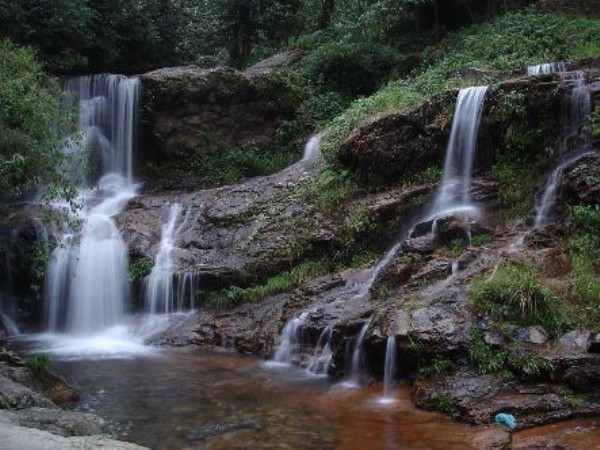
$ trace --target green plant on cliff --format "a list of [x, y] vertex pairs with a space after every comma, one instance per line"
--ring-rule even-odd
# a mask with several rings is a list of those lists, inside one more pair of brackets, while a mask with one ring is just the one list
[[487, 278], [477, 278], [472, 282], [470, 290], [471, 299], [475, 307], [499, 321], [531, 325], [540, 324], [553, 333], [559, 333], [569, 328], [572, 323], [571, 315], [572, 311], [568, 304], [562, 302], [552, 290], [541, 282], [539, 273], [533, 268], [522, 264], [512, 263], [507, 263], [500, 266]]
[[49, 370], [53, 366], [54, 362], [53, 358], [49, 355], [45, 354], [38, 354], [40, 355], [31, 356], [24, 359], [24, 365], [29, 369], [36, 375], [39, 375]]
[[289, 271], [282, 272], [270, 278], [264, 283], [244, 288], [236, 286], [232, 286], [218, 291], [203, 292], [204, 302], [206, 306], [222, 309], [231, 308], [243, 303], [253, 302], [257, 302], [269, 296], [284, 292], [287, 292], [310, 280], [323, 275], [331, 271], [333, 267], [330, 262], [324, 261], [309, 261], [311, 260], [300, 263]]
[[541, 358], [520, 354], [517, 346], [512, 344], [504, 348], [495, 348], [487, 344], [484, 339], [482, 332], [477, 327], [472, 327], [469, 331], [468, 356], [471, 364], [480, 374], [499, 374], [506, 377], [522, 376], [535, 377], [549, 375], [554, 369], [554, 365], [550, 362]]
[[570, 214], [574, 223], [575, 234], [569, 240], [569, 256], [572, 267], [571, 278], [572, 292], [574, 299], [578, 304], [578, 317], [580, 325], [589, 328], [594, 329], [600, 326], [600, 205], [579, 205], [570, 208]]
[[129, 265], [128, 274], [128, 279], [132, 282], [142, 279], [149, 275], [153, 267], [154, 263], [152, 259], [146, 258], [142, 258], [134, 261]]
[[593, 110], [591, 116], [591, 128], [592, 138], [597, 141], [600, 140], [600, 106], [596, 105]]

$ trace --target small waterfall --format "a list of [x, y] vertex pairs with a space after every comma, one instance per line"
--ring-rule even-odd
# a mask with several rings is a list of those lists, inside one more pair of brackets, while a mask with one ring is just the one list
[[471, 204], [470, 196], [472, 172], [477, 145], [478, 130], [485, 97], [487, 90], [487, 86], [480, 86], [461, 89], [458, 96], [450, 138], [447, 149], [442, 181], [435, 198], [430, 214], [431, 219], [458, 212], [468, 216], [477, 215], [477, 208]]
[[12, 318], [3, 308], [3, 303], [8, 300], [5, 295], [0, 292], [0, 327], [3, 327], [7, 335], [7, 336], [11, 337], [20, 335], [20, 331], [19, 328]]
[[[561, 150], [564, 155], [562, 160], [550, 175], [543, 189], [542, 194], [536, 208], [534, 227], [539, 228], [549, 221], [556, 199], [557, 190], [564, 170], [572, 165], [582, 158], [590, 154], [588, 150], [590, 139], [589, 130], [585, 129], [585, 125], [590, 116], [592, 108], [591, 94], [586, 85], [584, 73], [579, 71], [569, 77], [573, 86], [567, 98], [567, 117], [565, 121], [564, 140]], [[582, 138], [578, 135], [583, 132]]]
[[315, 374], [327, 374], [327, 373], [333, 354], [332, 350], [330, 346], [330, 341], [333, 330], [333, 326], [329, 325], [324, 329], [319, 338], [311, 359], [307, 367], [308, 371]]
[[360, 382], [360, 377], [362, 370], [364, 366], [364, 359], [363, 346], [370, 323], [372, 319], [368, 319], [362, 326], [355, 343], [352, 355], [351, 365], [350, 369], [349, 380], [346, 384], [349, 386], [357, 386]]
[[[447, 148], [442, 182], [436, 193], [435, 199], [426, 220], [433, 220], [433, 227], [435, 228], [437, 218], [447, 215], [459, 213], [468, 217], [477, 217], [479, 213], [477, 207], [471, 204], [470, 192], [471, 188], [471, 176], [477, 144], [477, 137], [487, 86], [481, 86], [461, 89], [458, 96], [449, 142]], [[377, 280], [381, 272], [385, 270], [395, 256], [400, 251], [402, 242], [407, 236], [403, 237], [386, 253], [384, 257], [372, 270], [370, 278], [358, 295], [365, 296]]]
[[298, 351], [297, 347], [301, 342], [301, 328], [306, 321], [309, 315], [308, 311], [300, 314], [300, 316], [292, 319], [287, 322], [284, 328], [280, 345], [278, 347], [273, 359], [274, 362], [284, 364], [291, 364], [293, 361], [293, 356]]
[[395, 336], [388, 336], [387, 340], [385, 361], [384, 376], [384, 385], [383, 400], [388, 402], [393, 400], [392, 390], [393, 384], [396, 365], [396, 341]]
[[527, 75], [532, 76], [543, 74], [555, 73], [562, 72], [566, 72], [566, 64], [563, 62], [553, 62], [549, 63], [545, 63], [527, 67]]
[[[63, 226], [62, 235], [57, 238], [58, 245], [54, 251], [46, 272], [45, 291], [48, 327], [52, 331], [63, 331], [79, 335], [89, 335], [106, 329], [121, 322], [124, 314], [124, 306], [129, 293], [127, 248], [116, 226], [114, 218], [131, 198], [136, 195], [136, 188], [132, 181], [133, 151], [135, 144], [135, 130], [139, 81], [135, 78], [129, 78], [113, 75], [96, 75], [68, 79], [65, 83], [65, 90], [70, 93], [64, 102], [79, 105], [79, 127], [84, 137], [83, 142], [68, 141], [63, 151], [79, 156], [79, 161], [88, 160], [91, 167], [97, 159], [101, 162], [101, 177], [94, 188], [81, 187], [78, 199], [83, 209], [73, 212]], [[55, 206], [60, 210], [69, 210], [66, 202], [57, 202]], [[90, 180], [73, 177], [77, 181], [85, 185]], [[80, 229], [73, 227], [73, 223], [80, 223]], [[72, 166], [62, 170], [78, 170]]]
[[315, 159], [320, 157], [320, 144], [325, 133], [321, 133], [314, 135], [310, 138], [305, 146], [304, 153], [302, 161], [306, 161]]
[[[170, 208], [168, 218], [162, 228], [161, 239], [153, 268], [150, 274], [146, 280], [145, 293], [147, 311], [153, 314], [160, 313], [170, 313], [184, 309], [186, 294], [194, 296], [193, 276], [191, 273], [184, 273], [175, 277], [173, 272], [174, 268], [172, 253], [178, 236], [186, 224], [189, 217], [189, 211], [178, 227], [177, 225], [181, 215], [182, 209], [180, 204], [173, 204]], [[190, 301], [190, 308], [194, 302]]]

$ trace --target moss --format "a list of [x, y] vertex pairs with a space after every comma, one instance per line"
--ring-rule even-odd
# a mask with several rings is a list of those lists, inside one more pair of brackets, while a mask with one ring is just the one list
[[443, 391], [437, 391], [429, 398], [427, 400], [424, 405], [425, 409], [437, 411], [445, 413], [453, 417], [457, 417], [460, 412], [459, 406], [455, 399], [447, 392]]

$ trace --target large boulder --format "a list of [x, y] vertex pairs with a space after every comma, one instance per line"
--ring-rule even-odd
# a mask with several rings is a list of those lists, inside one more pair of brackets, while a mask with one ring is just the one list
[[193, 155], [201, 155], [211, 151], [219, 151], [228, 146], [236, 146], [249, 141], [270, 142], [282, 122], [293, 117], [300, 100], [296, 90], [289, 85], [285, 78], [269, 70], [257, 69], [244, 73], [231, 68], [202, 69], [196, 66], [188, 66], [161, 69], [141, 75], [142, 89], [140, 128], [140, 147], [143, 151], [139, 158], [157, 162]]
[[[377, 189], [399, 183], [403, 180], [409, 179], [433, 166], [442, 166], [452, 122], [458, 91], [445, 91], [413, 109], [391, 112], [377, 117], [360, 125], [339, 148], [338, 159], [343, 165], [356, 173], [360, 183], [367, 187]], [[547, 165], [556, 157], [562, 118], [561, 114], [566, 88], [558, 75], [522, 78], [505, 81], [487, 91], [479, 135], [476, 168], [488, 169], [499, 153], [514, 151], [515, 145], [514, 138], [515, 124], [524, 128], [519, 145], [524, 147], [528, 157], [532, 160], [539, 160], [542, 166]]]

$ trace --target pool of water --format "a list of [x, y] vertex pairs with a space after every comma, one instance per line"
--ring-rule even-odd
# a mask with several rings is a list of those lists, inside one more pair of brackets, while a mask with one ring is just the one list
[[231, 353], [205, 353], [192, 349], [167, 349], [128, 358], [89, 360], [81, 359], [57, 361], [56, 370], [81, 388], [82, 398], [73, 409], [96, 413], [110, 421], [113, 430], [119, 438], [158, 449], [199, 448], [222, 449], [241, 448], [342, 449], [474, 449], [472, 442], [479, 429], [453, 422], [442, 415], [420, 411], [411, 404], [409, 386], [398, 387], [395, 402], [381, 403], [382, 386], [357, 389], [348, 389], [325, 378], [312, 376], [299, 369], [267, 366], [260, 360]]

